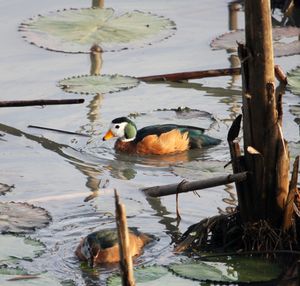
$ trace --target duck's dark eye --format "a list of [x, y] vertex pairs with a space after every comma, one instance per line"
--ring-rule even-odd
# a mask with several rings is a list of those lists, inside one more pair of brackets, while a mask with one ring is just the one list
[[118, 129], [121, 127], [119, 125], [115, 125], [115, 128]]

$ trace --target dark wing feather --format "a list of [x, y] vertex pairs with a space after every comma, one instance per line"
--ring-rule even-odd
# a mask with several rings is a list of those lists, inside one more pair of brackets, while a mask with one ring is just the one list
[[135, 144], [141, 141], [147, 136], [151, 135], [155, 135], [159, 136], [164, 133], [168, 132], [172, 130], [177, 129], [182, 133], [188, 132], [190, 141], [190, 148], [198, 148], [202, 146], [213, 145], [219, 144], [220, 140], [209, 136], [204, 134], [205, 129], [198, 127], [190, 126], [186, 125], [166, 124], [162, 125], [158, 125], [148, 126], [138, 130], [137, 135], [135, 140]]
[[[118, 242], [118, 236], [117, 229], [115, 228], [108, 228], [110, 229], [105, 229], [97, 231], [92, 233], [87, 236], [87, 239], [90, 245], [97, 246], [101, 249], [106, 249], [115, 246]], [[130, 233], [132, 233], [138, 237], [141, 233], [135, 227], [131, 227], [129, 228], [128, 228]]]

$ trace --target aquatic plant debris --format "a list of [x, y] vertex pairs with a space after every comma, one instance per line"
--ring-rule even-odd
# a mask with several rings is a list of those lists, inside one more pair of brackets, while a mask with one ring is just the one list
[[[166, 267], [153, 265], [155, 266], [137, 267], [134, 272], [137, 285], [142, 286], [158, 286], [162, 285], [167, 286], [180, 286], [185, 285], [194, 286], [199, 285], [199, 282], [193, 281], [189, 281], [172, 274]], [[113, 275], [107, 279], [107, 286], [117, 286], [121, 285], [121, 277], [118, 275]]]
[[60, 283], [55, 277], [51, 277], [48, 273], [30, 274], [27, 273], [27, 271], [19, 268], [13, 268], [2, 266], [0, 268], [0, 285], [3, 286], [38, 286], [42, 285], [53, 286], [61, 286], [65, 284]]
[[9, 235], [0, 235], [0, 246], [1, 244], [0, 253], [0, 265], [6, 264], [13, 263], [19, 260], [27, 260], [32, 259], [42, 254], [45, 247], [41, 242], [29, 238], [17, 236]]
[[23, 233], [32, 233], [35, 229], [44, 227], [48, 225], [51, 220], [49, 213], [45, 209], [31, 205], [31, 204], [15, 202], [0, 202], [0, 233], [14, 233], [18, 234]]
[[14, 185], [10, 186], [6, 184], [2, 183], [0, 183], [0, 195], [4, 195], [8, 192], [11, 192], [14, 187]]
[[139, 84], [138, 80], [132, 77], [119, 75], [86, 75], [75, 77], [68, 78], [63, 80], [59, 81], [59, 85], [64, 91], [72, 93], [87, 94], [102, 94], [116, 92], [127, 89], [135, 87]]
[[[288, 56], [293, 55], [300, 54], [300, 42], [298, 39], [300, 32], [300, 28], [294, 27], [274, 27], [273, 30], [273, 41], [274, 55], [275, 57]], [[236, 52], [238, 47], [237, 42], [245, 42], [245, 30], [236, 30], [238, 31], [229, 32], [222, 35], [213, 40], [210, 44], [213, 50], [217, 50], [224, 49], [231, 52]]]
[[146, 13], [139, 11], [133, 11], [121, 15], [117, 15], [112, 8], [102, 9], [84, 8], [80, 9], [59, 10], [44, 16], [40, 15], [24, 22], [20, 25], [19, 29], [25, 39], [29, 42], [38, 46], [49, 50], [70, 53], [89, 53], [92, 46], [96, 44], [100, 46], [103, 51], [113, 51], [143, 46], [166, 38], [172, 35], [176, 27], [174, 22], [166, 18], [150, 13]]
[[297, 68], [288, 73], [288, 86], [287, 86], [290, 91], [295, 94], [300, 95], [300, 67]]

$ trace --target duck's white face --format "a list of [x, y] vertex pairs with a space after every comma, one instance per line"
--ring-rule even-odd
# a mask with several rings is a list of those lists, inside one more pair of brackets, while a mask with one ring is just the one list
[[121, 138], [125, 138], [125, 129], [128, 123], [127, 122], [123, 122], [121, 123], [111, 123], [110, 128], [110, 130], [114, 136], [115, 137]]
[[111, 138], [115, 137], [119, 138], [122, 142], [126, 142], [133, 141], [135, 138], [137, 131], [135, 125], [125, 121], [123, 122], [115, 122], [113, 121], [110, 126], [110, 128], [103, 138], [104, 141], [108, 140]]

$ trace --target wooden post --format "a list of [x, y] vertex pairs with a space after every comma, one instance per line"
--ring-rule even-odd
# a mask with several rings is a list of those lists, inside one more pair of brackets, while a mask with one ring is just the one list
[[90, 75], [100, 75], [103, 61], [102, 60], [102, 50], [100, 46], [95, 44], [95, 45], [92, 46], [90, 50], [90, 56], [91, 64]]
[[92, 8], [104, 8], [104, 0], [92, 0]]
[[228, 4], [229, 14], [229, 30], [237, 30], [238, 28], [238, 12], [240, 9], [240, 4], [236, 2], [233, 2]]
[[119, 247], [120, 259], [120, 268], [121, 272], [122, 286], [134, 286], [135, 282], [133, 272], [133, 268], [132, 259], [129, 246], [129, 237], [127, 223], [125, 206], [119, 202], [119, 197], [115, 189], [115, 201], [116, 217], [116, 221], [118, 232]]
[[[267, 219], [278, 225], [279, 221], [282, 217], [282, 210], [277, 203], [277, 183], [278, 179], [276, 174], [278, 142], [282, 140], [281, 135], [281, 124], [278, 118], [278, 109], [275, 91], [274, 62], [273, 58], [272, 35], [270, 4], [270, 0], [245, 0], [245, 19], [246, 45], [239, 45], [239, 54], [242, 64], [243, 88], [243, 115], [244, 143], [246, 170], [250, 173], [248, 184], [251, 191], [247, 193], [247, 201], [250, 202], [250, 220], [254, 221], [262, 219]], [[257, 153], [246, 152], [249, 146], [254, 148], [250, 150], [257, 150]]]

